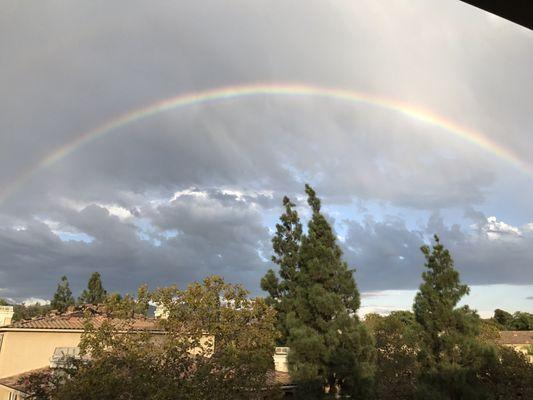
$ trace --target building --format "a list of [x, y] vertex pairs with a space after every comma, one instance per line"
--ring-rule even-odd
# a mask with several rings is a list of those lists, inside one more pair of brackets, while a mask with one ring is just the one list
[[[20, 380], [36, 372], [44, 372], [62, 366], [67, 357], [79, 357], [79, 344], [86, 320], [83, 310], [73, 310], [66, 313], [41, 317], [30, 320], [16, 322], [6, 326], [0, 327], [0, 400], [20, 400], [24, 398], [24, 385], [19, 384]], [[99, 328], [104, 321], [112, 323], [118, 331], [131, 332], [151, 331], [157, 333], [163, 333], [158, 327], [156, 318], [137, 317], [131, 321], [123, 319], [112, 318], [94, 309], [88, 309], [93, 312], [91, 320], [94, 327]], [[281, 385], [282, 389], [287, 392], [292, 392], [295, 387], [292, 383], [288, 371], [287, 357], [289, 349], [285, 347], [277, 347], [274, 356], [275, 370], [268, 375], [268, 383]], [[200, 343], [203, 349], [214, 345], [214, 338], [207, 334]]]
[[0, 400], [19, 400], [24, 399], [25, 395], [24, 390], [24, 384], [18, 383], [33, 374], [47, 371], [50, 368], [46, 367], [45, 368], [34, 370], [28, 371], [28, 372], [5, 378], [0, 379]]
[[[75, 355], [80, 353], [77, 350], [84, 328], [85, 318], [82, 310], [74, 310], [63, 314], [40, 317], [29, 320], [16, 322], [6, 326], [0, 327], [0, 400], [11, 400], [20, 399], [22, 394], [18, 380], [32, 371], [55, 366], [60, 360], [59, 354]], [[97, 328], [105, 321], [109, 321], [117, 328], [132, 331], [156, 330], [156, 319], [140, 317], [134, 319], [131, 326], [126, 320], [110, 318], [104, 315], [95, 313], [91, 318], [91, 322]]]
[[11, 324], [13, 315], [14, 315], [14, 311], [13, 306], [0, 306], [0, 327]]
[[280, 385], [284, 393], [289, 394], [294, 393], [296, 386], [293, 382], [291, 378], [289, 373], [289, 369], [288, 356], [290, 349], [289, 347], [276, 347], [274, 355], [274, 369], [273, 373], [269, 378], [269, 382]]
[[528, 357], [529, 361], [533, 363], [533, 331], [499, 331], [500, 338], [495, 341], [501, 345], [511, 347], [518, 351], [522, 352]]

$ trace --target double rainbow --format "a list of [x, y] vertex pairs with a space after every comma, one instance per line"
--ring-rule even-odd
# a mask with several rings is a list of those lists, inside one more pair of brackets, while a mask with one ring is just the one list
[[170, 110], [174, 110], [191, 106], [231, 99], [273, 95], [280, 96], [303, 97], [309, 96], [321, 98], [327, 98], [354, 104], [367, 104], [404, 114], [412, 118], [441, 128], [450, 134], [460, 138], [512, 164], [519, 169], [529, 173], [533, 170], [530, 165], [521, 159], [509, 149], [490, 139], [482, 134], [459, 125], [438, 115], [402, 102], [352, 91], [318, 86], [294, 84], [254, 84], [250, 85], [223, 87], [210, 90], [182, 94], [156, 102], [147, 106], [124, 113], [80, 135], [76, 138], [51, 152], [36, 163], [17, 176], [10, 183], [0, 190], [0, 204], [41, 170], [50, 166], [87, 144], [97, 139], [112, 133], [129, 124]]

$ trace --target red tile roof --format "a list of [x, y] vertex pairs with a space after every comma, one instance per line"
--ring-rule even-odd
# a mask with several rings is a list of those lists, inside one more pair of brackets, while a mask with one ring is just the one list
[[279, 385], [283, 387], [293, 386], [293, 382], [288, 372], [274, 371], [272, 370], [267, 372], [267, 386]]
[[[53, 315], [40, 317], [29, 320], [18, 321], [0, 329], [45, 329], [68, 330], [83, 330], [86, 319], [81, 313], [71, 313], [69, 314]], [[102, 315], [94, 315], [89, 318], [95, 328], [100, 327], [104, 321], [108, 321], [112, 323], [115, 328], [127, 330], [158, 330], [157, 320], [153, 318], [149, 318], [137, 317], [132, 320], [113, 318]]]
[[497, 341], [498, 344], [506, 345], [533, 344], [533, 331], [500, 331], [500, 337]]
[[19, 383], [20, 380], [28, 377], [33, 374], [38, 373], [46, 373], [50, 371], [50, 367], [44, 367], [38, 369], [32, 370], [15, 375], [7, 377], [0, 379], [0, 384], [13, 390], [19, 391], [24, 393], [25, 387], [24, 383]]

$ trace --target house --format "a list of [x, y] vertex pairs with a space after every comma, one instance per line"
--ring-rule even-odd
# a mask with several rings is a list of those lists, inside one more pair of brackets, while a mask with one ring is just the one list
[[[79, 344], [86, 320], [85, 310], [71, 309], [67, 313], [43, 316], [31, 320], [19, 321], [6, 326], [0, 327], [0, 400], [20, 400], [24, 398], [23, 386], [17, 382], [35, 372], [45, 371], [59, 367], [65, 361], [65, 357], [79, 357]], [[90, 319], [94, 327], [99, 328], [104, 321], [111, 322], [119, 331], [130, 332], [151, 331], [157, 333], [163, 333], [158, 327], [156, 318], [137, 317], [130, 321], [107, 316], [104, 311], [94, 308], [88, 308], [91, 313]], [[287, 362], [288, 348], [281, 347], [276, 349], [274, 356], [275, 368], [268, 377], [269, 383], [282, 385], [282, 389], [287, 392], [291, 392], [294, 388], [290, 379]], [[200, 344], [204, 348], [213, 345], [213, 337], [207, 334]]]
[[12, 318], [14, 314], [14, 311], [13, 306], [0, 306], [0, 327], [3, 326], [11, 324]]
[[25, 395], [24, 391], [26, 386], [22, 383], [18, 383], [33, 374], [47, 371], [49, 367], [39, 369], [30, 371], [20, 374], [5, 378], [0, 379], [0, 400], [19, 400], [24, 399]]
[[533, 363], [533, 331], [499, 331], [500, 337], [496, 341], [498, 344], [514, 348], [514, 349], [523, 353], [528, 357], [529, 361]]
[[[16, 322], [6, 326], [0, 327], [0, 400], [13, 400], [21, 398], [20, 386], [15, 384], [23, 375], [27, 375], [29, 371], [33, 371], [52, 366], [58, 362], [58, 354], [76, 355], [77, 350], [86, 321], [83, 310], [72, 310], [64, 314], [50, 315], [29, 320]], [[99, 327], [105, 321], [110, 322], [119, 329], [138, 331], [157, 330], [155, 319], [141, 317], [133, 319], [132, 326], [125, 320], [108, 317], [93, 310], [95, 314], [90, 317], [94, 327]]]
[[296, 389], [296, 386], [293, 382], [289, 373], [288, 355], [290, 350], [290, 347], [276, 347], [273, 358], [274, 358], [274, 370], [268, 378], [270, 384], [277, 384], [281, 386], [281, 388], [285, 394], [293, 394]]

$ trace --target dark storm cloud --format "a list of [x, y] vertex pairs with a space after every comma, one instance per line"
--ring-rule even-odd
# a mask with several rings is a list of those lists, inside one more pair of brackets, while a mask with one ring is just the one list
[[[216, 272], [255, 288], [270, 255], [266, 216], [277, 211], [284, 193], [294, 198], [302, 191], [303, 182], [311, 182], [327, 204], [346, 204], [376, 200], [407, 209], [468, 209], [466, 217], [482, 228], [487, 218], [475, 210], [490, 197], [500, 198], [497, 188], [508, 169], [503, 162], [442, 129], [379, 107], [321, 99], [271, 96], [221, 102], [168, 112], [129, 125], [88, 144], [39, 172], [0, 206], [0, 285], [13, 297], [48, 296], [60, 275], [66, 273], [78, 289], [92, 270], [100, 270], [111, 288], [131, 291], [143, 280], [153, 284], [182, 283]], [[54, 4], [7, 2], [0, 17], [0, 184], [2, 188], [49, 153], [120, 114], [181, 93], [256, 82], [299, 82], [365, 92], [415, 105], [485, 134], [526, 158], [533, 150], [528, 134], [533, 114], [529, 110], [533, 81], [528, 78], [533, 59], [533, 35], [512, 25], [500, 22], [459, 2], [345, 2], [332, 5], [323, 1], [255, 2], [107, 2], [101, 0], [82, 4], [61, 1]], [[355, 263], [365, 289], [411, 287], [421, 264], [419, 245], [428, 232], [441, 232], [468, 268], [463, 274], [474, 281], [514, 282], [523, 272], [530, 234], [500, 242], [481, 239], [487, 232], [468, 233], [468, 227], [451, 227], [435, 215], [424, 230], [412, 230], [399, 218], [348, 223], [347, 256]], [[91, 243], [60, 240], [61, 231], [93, 238]], [[508, 275], [495, 266], [512, 260]], [[526, 206], [533, 194], [525, 189], [520, 196]], [[111, 207], [120, 207], [127, 217], [110, 214]], [[512, 190], [516, 176], [504, 176]], [[509, 249], [515, 251], [508, 261], [504, 256]], [[186, 193], [169, 202], [176, 192]]]
[[423, 259], [418, 249], [424, 241], [421, 232], [413, 232], [406, 228], [404, 220], [396, 218], [391, 218], [379, 223], [370, 218], [364, 222], [360, 223], [353, 221], [347, 221], [348, 231], [343, 245], [348, 263], [356, 268], [356, 277], [361, 288], [368, 290], [399, 288], [415, 288], [420, 276]]
[[483, 224], [471, 227], [454, 224], [449, 227], [438, 214], [433, 214], [428, 220], [426, 226], [419, 229], [407, 228], [405, 222], [399, 218], [391, 217], [379, 222], [369, 218], [363, 223], [347, 220], [348, 232], [343, 245], [346, 257], [351, 265], [356, 266], [356, 275], [361, 286], [367, 290], [377, 290], [394, 288], [411, 289], [418, 287], [424, 267], [424, 258], [419, 249], [424, 244], [429, 242], [434, 234], [438, 235], [441, 241], [450, 251], [461, 274], [461, 279], [471, 285], [478, 285], [504, 283], [511, 284], [527, 284], [533, 281], [533, 273], [530, 260], [533, 259], [533, 231], [530, 225], [520, 228], [514, 227], [497, 220], [493, 217], [485, 218]]
[[[2, 104], [2, 169], [4, 183], [45, 154], [117, 114], [178, 93], [254, 81], [296, 81], [373, 92], [419, 104], [462, 122], [467, 116], [475, 126], [486, 113], [477, 108], [494, 97], [474, 98], [464, 77], [474, 76], [468, 68], [481, 69], [474, 61], [481, 41], [491, 41], [493, 35], [511, 39], [509, 27], [494, 29], [487, 17], [461, 5], [426, 6], [423, 2], [405, 12], [403, 3], [392, 3], [385, 9], [375, 2], [347, 3], [334, 8], [320, 2], [290, 2], [273, 7], [266, 1], [231, 7], [216, 2], [198, 3], [130, 3], [128, 8], [96, 2], [82, 7], [63, 4], [62, 8], [11, 6], [2, 24], [4, 43], [2, 61], [2, 86], [7, 94]], [[32, 181], [26, 197], [41, 197], [40, 184], [57, 192], [72, 190], [80, 196], [113, 197], [121, 190], [145, 191], [157, 187], [259, 183], [272, 190], [294, 190], [294, 172], [320, 185], [325, 195], [384, 199], [415, 207], [439, 207], [483, 201], [483, 189], [493, 182], [494, 167], [472, 147], [441, 139], [446, 133], [432, 126], [419, 126], [388, 111], [310, 100], [290, 103], [273, 97], [248, 106], [246, 101], [199, 109], [165, 115], [146, 123], [135, 124], [80, 151]], [[513, 42], [513, 60], [516, 65], [527, 65], [527, 41], [521, 37]], [[498, 58], [483, 63], [484, 71], [501, 71]], [[524, 86], [518, 92], [526, 96], [530, 91]], [[31, 23], [38, 14], [41, 24]], [[120, 26], [114, 15], [120, 12]], [[508, 43], [500, 39], [502, 50]], [[498, 136], [498, 130], [485, 133]]]
[[[112, 290], [131, 291], [142, 282], [148, 282], [151, 286], [177, 283], [181, 286], [215, 272], [234, 282], [240, 282], [251, 288], [255, 288], [257, 276], [265, 272], [267, 266], [258, 253], [265, 250], [269, 240], [267, 229], [263, 227], [260, 214], [253, 204], [237, 201], [222, 203], [212, 197], [198, 198], [184, 196], [141, 216], [145, 218], [150, 214], [153, 225], [136, 226], [131, 218], [123, 220], [99, 205], [91, 205], [81, 210], [62, 213], [63, 222], [57, 221], [58, 231], [52, 232], [49, 224], [33, 220], [26, 227], [4, 228], [0, 231], [0, 251], [2, 255], [0, 270], [0, 279], [3, 296], [21, 299], [23, 293], [30, 293], [35, 297], [48, 298], [55, 289], [56, 282], [63, 273], [70, 278], [75, 291], [79, 292], [92, 271], [101, 271], [108, 288]], [[64, 230], [87, 234], [93, 239], [90, 243], [75, 241], [62, 241], [59, 237]], [[168, 231], [177, 231], [167, 236]]]

